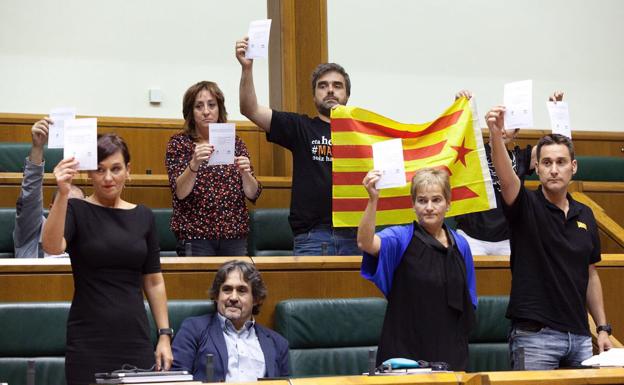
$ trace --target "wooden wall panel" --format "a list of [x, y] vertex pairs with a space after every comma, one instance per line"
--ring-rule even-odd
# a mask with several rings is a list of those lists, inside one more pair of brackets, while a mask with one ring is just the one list
[[[624, 132], [586, 131], [575, 131], [573, 134], [573, 139], [576, 155], [581, 155], [610, 156], [619, 157], [624, 156]], [[527, 144], [536, 145], [539, 139], [543, 136], [552, 132], [549, 130], [537, 130], [539, 129], [527, 130], [522, 129], [519, 133], [518, 137], [515, 141], [516, 144], [522, 147], [526, 146]], [[489, 136], [489, 132], [487, 128], [482, 128], [484, 138], [487, 143]]]
[[[179, 132], [183, 122], [179, 119], [161, 119], [110, 117], [98, 117], [99, 132], [117, 132], [126, 140], [130, 148], [132, 157], [132, 170], [134, 174], [144, 174], [149, 169], [154, 174], [166, 174], [164, 162], [166, 145], [171, 135]], [[246, 142], [256, 174], [264, 176], [283, 176], [290, 177], [292, 173], [292, 157], [289, 151], [266, 141], [265, 133], [247, 121], [237, 121], [237, 134]], [[621, 150], [624, 146], [624, 133], [600, 132], [577, 132], [574, 139], [578, 155], [624, 156]], [[33, 123], [44, 115], [42, 114], [22, 114], [0, 113], [0, 142], [30, 142], [30, 129]], [[295, 100], [312, 100], [309, 79], [310, 73], [306, 73], [305, 88], [299, 94], [291, 87], [283, 94]], [[544, 131], [540, 130], [522, 130], [516, 144], [524, 145], [528, 143], [534, 144]], [[308, 107], [299, 106], [295, 103], [285, 104], [283, 108], [273, 106], [271, 107], [290, 111], [298, 111]], [[293, 6], [292, 0], [283, 0], [282, 11], [287, 13], [285, 9]], [[285, 70], [284, 78], [295, 76], [302, 79], [302, 74], [295, 74]], [[311, 65], [312, 59], [308, 58], [305, 62]], [[321, 8], [322, 2], [315, 6]], [[487, 129], [483, 136], [488, 136]], [[282, 34], [290, 36], [290, 32]], [[320, 48], [321, 41], [317, 42]], [[290, 29], [295, 28], [291, 24]]]
[[[361, 257], [238, 257], [254, 262], [261, 271], [269, 292], [267, 300], [258, 320], [265, 325], [273, 325], [274, 304], [282, 300], [292, 298], [341, 298], [381, 296], [380, 292], [372, 284], [361, 277], [359, 271]], [[67, 301], [73, 297], [73, 284], [69, 260], [30, 260], [0, 259], [0, 302], [27, 301]], [[162, 258], [162, 265], [169, 299], [206, 299], [209, 286], [219, 265], [230, 258], [224, 257], [201, 257], [179, 258]], [[621, 336], [624, 329], [624, 308], [621, 304], [621, 295], [624, 291], [624, 255], [603, 255], [603, 261], [597, 266], [603, 289], [606, 314], [614, 328], [616, 336]], [[511, 279], [507, 257], [475, 256], [475, 264], [478, 295], [509, 295]]]
[[[179, 132], [183, 124], [181, 119], [118, 118], [104, 117], [98, 117], [98, 133], [115, 132], [124, 138], [130, 148], [132, 172], [136, 174], [147, 174], [149, 169], [152, 174], [166, 174], [165, 161], [166, 146], [171, 136]], [[277, 146], [266, 141], [265, 133], [250, 122], [246, 121], [236, 121], [237, 133], [245, 143], [248, 148], [254, 169], [257, 175], [274, 175], [274, 168], [273, 157], [269, 156]], [[44, 115], [31, 114], [0, 114], [0, 142], [30, 142], [30, 131], [32, 124]]]
[[[166, 175], [132, 175], [122, 194], [122, 198], [130, 202], [143, 204], [152, 208], [166, 208], [171, 207], [172, 201], [171, 192]], [[248, 208], [286, 208], [290, 206], [291, 179], [280, 177], [267, 177], [259, 176], [258, 179], [263, 186], [263, 190], [260, 197], [255, 204], [248, 202]], [[22, 176], [18, 173], [0, 173], [0, 207], [14, 207], [20, 190]], [[44, 178], [44, 207], [49, 206], [53, 194], [56, 189], [56, 185], [52, 174], [46, 174]], [[92, 189], [86, 173], [82, 173], [74, 179], [74, 184], [81, 186], [87, 195], [91, 193]]]

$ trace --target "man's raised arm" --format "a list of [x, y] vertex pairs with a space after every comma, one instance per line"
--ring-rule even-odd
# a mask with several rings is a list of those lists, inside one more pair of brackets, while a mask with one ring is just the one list
[[511, 205], [516, 199], [519, 193], [521, 185], [520, 180], [513, 169], [511, 160], [508, 154], [503, 138], [505, 108], [502, 106], [496, 106], [489, 111], [486, 115], [486, 120], [490, 133], [490, 143], [492, 151], [492, 159], [498, 178], [502, 196], [504, 201], [507, 205]]
[[266, 132], [270, 131], [272, 115], [272, 110], [268, 107], [258, 105], [253, 78], [253, 59], [248, 59], [244, 57], [248, 46], [248, 36], [237, 41], [235, 47], [236, 57], [241, 64], [242, 70], [239, 91], [240, 112], [258, 126]]

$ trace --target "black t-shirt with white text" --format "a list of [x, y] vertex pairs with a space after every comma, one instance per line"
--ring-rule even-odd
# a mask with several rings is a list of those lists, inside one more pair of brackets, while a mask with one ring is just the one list
[[295, 235], [303, 233], [318, 225], [331, 225], [332, 169], [332, 149], [330, 124], [317, 117], [311, 118], [305, 115], [273, 110], [270, 130], [266, 136], [268, 141], [275, 143], [288, 149], [292, 152], [293, 160], [293, 168], [291, 202], [289, 221]]

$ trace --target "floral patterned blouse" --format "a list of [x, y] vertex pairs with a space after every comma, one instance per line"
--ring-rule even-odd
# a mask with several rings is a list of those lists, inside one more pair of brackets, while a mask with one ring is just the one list
[[[249, 215], [246, 205], [241, 175], [235, 165], [225, 165], [209, 166], [207, 161], [200, 165], [193, 188], [190, 194], [182, 200], [178, 199], [175, 193], [176, 187], [176, 180], [184, 171], [192, 158], [195, 144], [190, 136], [186, 134], [176, 134], [171, 137], [168, 143], [166, 154], [166, 165], [173, 198], [173, 213], [170, 225], [173, 232], [179, 240], [200, 239], [241, 239], [246, 238], [249, 232]], [[243, 141], [236, 135], [235, 140], [235, 156], [250, 156]], [[258, 181], [258, 190], [251, 201], [255, 202], [261, 193], [262, 187]]]

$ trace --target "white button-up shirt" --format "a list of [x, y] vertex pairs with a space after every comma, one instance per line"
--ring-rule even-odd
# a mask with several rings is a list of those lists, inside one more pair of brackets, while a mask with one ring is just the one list
[[225, 378], [226, 382], [252, 382], [265, 376], [266, 369], [264, 357], [254, 326], [255, 320], [247, 321], [241, 330], [237, 330], [229, 319], [217, 313], [223, 332], [228, 354], [228, 363], [227, 372]]

